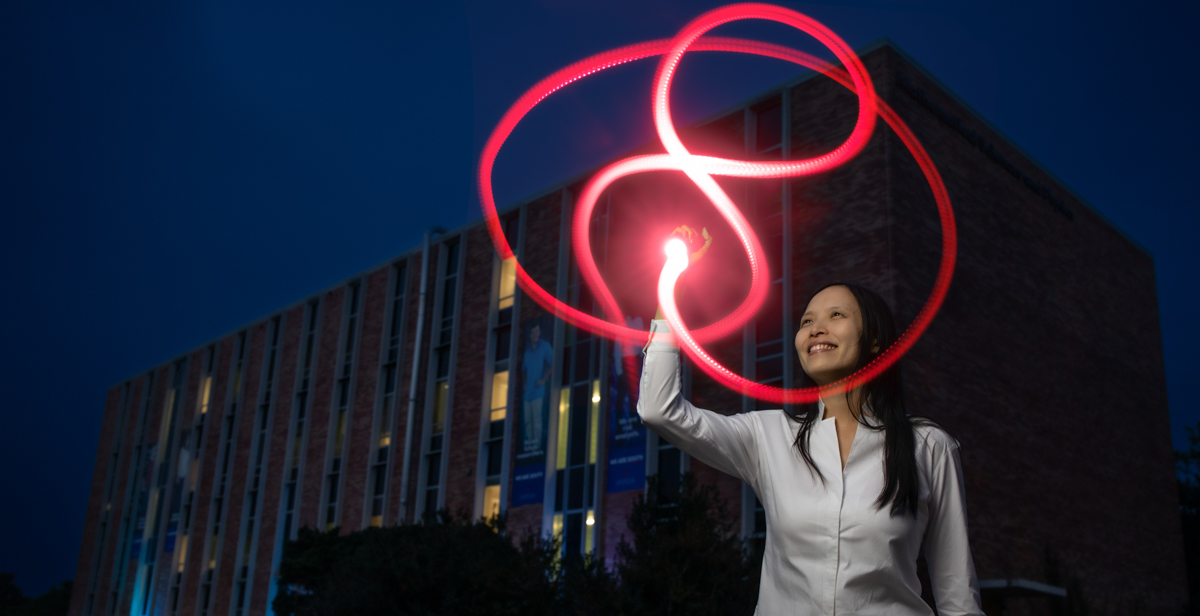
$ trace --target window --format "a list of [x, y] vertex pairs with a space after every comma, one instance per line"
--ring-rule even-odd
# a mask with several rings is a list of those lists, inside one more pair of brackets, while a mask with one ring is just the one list
[[268, 439], [275, 379], [279, 354], [279, 342], [283, 316], [275, 316], [267, 324], [267, 335], [268, 347], [262, 369], [263, 375], [260, 388], [257, 414], [254, 423], [255, 429], [251, 443], [251, 465], [243, 504], [244, 518], [241, 534], [241, 549], [238, 554], [239, 565], [237, 569], [234, 614], [240, 616], [244, 613], [251, 577], [253, 548], [256, 543], [259, 513], [262, 506], [261, 492], [264, 478], [264, 463], [269, 445]]
[[122, 387], [114, 424], [113, 436], [110, 446], [104, 492], [106, 505], [101, 512], [95, 539], [91, 570], [88, 580], [88, 591], [84, 614], [90, 616], [95, 613], [95, 598], [99, 588], [101, 567], [103, 563], [103, 556], [109, 539], [108, 535], [112, 513], [112, 506], [124, 440], [125, 428], [130, 418], [132, 383], [127, 381]]
[[185, 432], [181, 437], [178, 474], [181, 480], [186, 486], [182, 500], [182, 510], [179, 516], [180, 524], [180, 536], [172, 579], [168, 609], [173, 614], [179, 611], [179, 597], [185, 571], [190, 539], [196, 486], [198, 480], [200, 457], [203, 447], [207, 414], [210, 405], [216, 349], [214, 345], [206, 349], [200, 386], [191, 429]]
[[283, 542], [294, 538], [293, 528], [297, 505], [297, 499], [301, 475], [300, 470], [303, 458], [310, 385], [315, 352], [320, 302], [314, 299], [307, 303], [299, 373], [294, 399], [293, 414], [290, 427], [291, 441], [287, 454], [282, 509], [283, 522], [282, 539], [277, 545], [277, 552], [282, 549]]
[[[484, 458], [483, 479], [483, 499], [481, 517], [488, 520], [498, 515], [501, 509], [501, 489], [505, 452], [505, 429], [509, 406], [510, 358], [513, 342], [513, 319], [515, 291], [515, 262], [511, 259], [500, 261], [498, 276], [495, 292], [495, 318], [492, 330], [492, 373], [490, 381], [490, 400], [488, 413], [483, 428], [483, 440], [481, 449]], [[510, 246], [518, 246], [519, 217], [513, 216], [504, 222], [505, 235]]]
[[[561, 387], [559, 395], [553, 528], [563, 538], [563, 554], [569, 558], [592, 552], [595, 542], [596, 465], [601, 394], [599, 379], [601, 340], [590, 332], [567, 325], [563, 345]], [[586, 313], [598, 311], [573, 259], [570, 265], [567, 296], [569, 304]], [[600, 226], [593, 220], [593, 228]]]
[[404, 322], [403, 318], [407, 280], [407, 262], [402, 262], [392, 268], [392, 298], [390, 306], [390, 325], [384, 343], [384, 362], [381, 368], [382, 395], [376, 414], [374, 436], [375, 455], [369, 472], [370, 526], [380, 527], [384, 524], [387, 484], [395, 411], [401, 343]]
[[360, 303], [361, 285], [358, 281], [347, 285], [345, 300], [346, 319], [343, 337], [344, 343], [341, 355], [337, 381], [335, 387], [335, 404], [332, 451], [326, 476], [326, 500], [325, 527], [328, 531], [336, 526], [338, 519], [340, 482], [347, 428], [351, 407], [353, 380], [355, 337], [357, 332]]
[[[159, 555], [173, 553], [178, 525], [179, 501], [170, 497], [173, 493], [178, 494], [182, 486], [172, 480], [170, 472], [175, 452], [175, 429], [184, 393], [187, 362], [186, 358], [175, 361], [171, 368], [171, 385], [168, 390], [160, 423], [158, 440], [152, 445], [151, 475], [150, 482], [153, 486], [148, 493], [147, 515], [143, 527], [143, 540], [135, 592], [144, 613], [153, 609], [152, 599], [158, 596], [156, 585], [158, 578], [156, 571]], [[164, 529], [164, 517], [168, 521]]]
[[137, 433], [130, 463], [133, 469], [133, 484], [127, 488], [125, 512], [121, 524], [120, 554], [117, 560], [117, 574], [112, 577], [110, 608], [115, 611], [127, 585], [126, 576], [130, 569], [129, 563], [140, 556], [148, 500], [145, 450], [155, 384], [155, 374], [152, 370], [142, 379], [141, 396]]
[[[781, 387], [790, 386], [784, 374], [790, 366], [789, 335], [786, 331], [785, 311], [790, 285], [786, 284], [786, 261], [789, 218], [786, 211], [787, 187], [780, 180], [759, 180], [751, 183], [749, 190], [748, 216], [762, 244], [770, 282], [766, 303], [745, 330], [747, 355], [745, 377], [760, 383]], [[787, 157], [785, 108], [788, 100], [786, 94], [748, 110], [753, 128], [752, 150], [760, 160], [781, 160]], [[761, 538], [765, 536], [765, 513], [761, 503], [747, 485], [745, 489], [744, 527], [750, 537]], [[774, 403], [746, 399], [746, 410], [757, 410], [775, 407]]]
[[451, 240], [442, 244], [441, 250], [445, 256], [442, 267], [440, 311], [437, 318], [438, 334], [433, 340], [435, 347], [433, 353], [435, 365], [429, 425], [423, 462], [425, 466], [423, 516], [432, 515], [440, 506], [443, 469], [443, 455], [446, 427], [450, 401], [449, 391], [450, 370], [456, 307], [460, 250], [460, 241]]
[[230, 470], [235, 442], [237, 422], [237, 412], [241, 397], [241, 387], [248, 336], [248, 332], [241, 332], [236, 337], [233, 365], [230, 376], [226, 409], [221, 425], [221, 442], [219, 448], [217, 474], [210, 509], [210, 530], [207, 535], [209, 540], [204, 552], [204, 559], [207, 563], [206, 569], [202, 574], [200, 593], [200, 612], [205, 615], [210, 613], [215, 575], [215, 571], [219, 554], [221, 534], [229, 485]]

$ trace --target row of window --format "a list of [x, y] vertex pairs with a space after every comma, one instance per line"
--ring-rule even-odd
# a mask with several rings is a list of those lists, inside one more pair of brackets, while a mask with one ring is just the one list
[[[182, 358], [170, 367], [158, 438], [147, 444], [155, 375], [145, 377], [130, 464], [130, 485], [118, 532], [119, 563], [137, 561], [130, 613], [150, 614], [159, 579], [168, 583], [167, 610], [177, 613], [186, 567], [207, 423], [212, 423], [219, 443], [202, 558], [197, 606], [200, 614], [211, 614], [228, 502], [250, 331], [243, 331], [234, 339], [222, 422], [207, 422], [219, 352], [215, 345], [205, 350], [192, 425], [175, 436], [189, 362]], [[549, 529], [562, 537], [566, 555], [593, 551], [596, 541], [602, 341], [584, 330], [559, 324], [557, 397], [553, 406], [553, 473], [546, 510]], [[498, 259], [492, 293], [483, 416], [481, 420], [477, 510], [486, 518], [500, 513], [504, 502], [515, 389], [526, 385], [512, 358], [523, 334], [516, 323], [515, 263]], [[449, 428], [464, 239], [456, 236], [439, 242], [424, 425], [419, 455], [417, 511], [426, 516], [444, 505]], [[745, 330], [745, 375], [760, 382], [789, 386], [790, 362], [786, 340], [788, 213], [785, 182], [756, 182], [747, 194], [748, 216], [760, 234], [771, 279], [767, 306]], [[391, 269], [380, 366], [378, 404], [373, 420], [364, 523], [381, 527], [387, 518], [404, 522], [404, 509], [390, 517], [387, 510], [400, 377], [408, 280], [406, 261]], [[239, 616], [248, 605], [262, 500], [280, 342], [286, 319], [280, 314], [266, 324], [259, 400], [251, 431], [251, 453], [234, 562], [234, 593], [226, 600]], [[326, 529], [355, 521], [340, 520], [345, 452], [353, 406], [364, 284], [356, 280], [345, 287], [324, 476], [320, 522]], [[300, 329], [301, 351], [289, 425], [273, 569], [284, 540], [294, 538], [305, 467], [310, 393], [319, 342], [322, 302], [314, 299], [304, 307]], [[786, 158], [786, 99], [747, 109], [747, 149], [762, 160]], [[96, 542], [93, 572], [100, 572], [126, 427], [135, 393], [128, 383], [123, 388]], [[664, 496], [675, 492], [687, 458], [664, 441], [651, 437], [649, 471], [659, 475]], [[96, 597], [103, 597], [99, 575], [90, 579], [85, 614], [116, 613], [127, 567], [112, 567], [107, 596], [98, 611]], [[566, 302], [584, 312], [600, 314], [572, 259], [567, 266]], [[747, 487], [747, 534], [760, 535], [766, 530], [761, 505]], [[519, 246], [520, 216], [502, 222], [510, 246]], [[593, 230], [605, 228], [609, 203], [601, 203], [594, 214]], [[167, 575], [155, 573], [159, 554], [172, 554]], [[747, 410], [758, 408], [757, 402], [746, 400]], [[525, 432], [539, 433], [543, 426], [531, 426]]]

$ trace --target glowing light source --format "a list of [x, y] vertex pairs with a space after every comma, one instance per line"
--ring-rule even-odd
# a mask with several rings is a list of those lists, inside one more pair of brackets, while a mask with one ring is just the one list
[[665, 244], [664, 251], [668, 257], [668, 261], [674, 267], [678, 267], [681, 271], [687, 267], [689, 259], [688, 250], [686, 244], [681, 240], [677, 238], [672, 238]]
[[[733, 312], [712, 324], [691, 332], [682, 320], [674, 300], [674, 285], [688, 266], [687, 247], [677, 239], [667, 242], [668, 257], [658, 283], [658, 299], [677, 341], [702, 370], [726, 386], [756, 398], [783, 403], [814, 402], [823, 391], [855, 387], [878, 375], [902, 356], [925, 331], [943, 301], [953, 273], [957, 244], [953, 214], [945, 186], [927, 153], [909, 129], [888, 105], [877, 98], [871, 80], [860, 60], [838, 36], [813, 19], [789, 9], [763, 4], [737, 4], [714, 9], [686, 24], [674, 38], [641, 43], [597, 54], [561, 69], [533, 86], [506, 112], [484, 146], [478, 170], [480, 198], [490, 236], [501, 258], [513, 263], [518, 284], [535, 301], [556, 316], [576, 326], [619, 341], [641, 345], [648, 333], [626, 327], [623, 313], [601, 276], [592, 256], [589, 231], [592, 210], [605, 188], [624, 176], [653, 171], [681, 171], [692, 180], [731, 226], [750, 263], [751, 287], [747, 296]], [[770, 279], [758, 240], [734, 203], [711, 177], [715, 175], [763, 179], [801, 176], [830, 170], [852, 159], [869, 141], [877, 115], [883, 118], [914, 157], [931, 188], [942, 227], [942, 260], [930, 295], [910, 327], [874, 361], [846, 379], [825, 387], [787, 390], [754, 383], [728, 370], [705, 352], [699, 344], [735, 332], [757, 312], [765, 300]], [[655, 127], [667, 154], [633, 156], [609, 165], [597, 172], [580, 193], [572, 227], [573, 249], [582, 276], [605, 311], [605, 320], [566, 306], [536, 283], [516, 260], [503, 233], [492, 194], [491, 173], [501, 146], [521, 119], [544, 98], [575, 81], [607, 68], [661, 54], [651, 101]], [[679, 139], [670, 115], [670, 85], [679, 63], [687, 51], [727, 51], [777, 58], [820, 71], [858, 96], [859, 106], [855, 127], [847, 140], [830, 152], [810, 159], [769, 162], [745, 161], [690, 154]], [[762, 19], [783, 23], [810, 34], [832, 51], [845, 68], [836, 67], [805, 53], [777, 45], [752, 40], [702, 36], [716, 26], [743, 19]]]

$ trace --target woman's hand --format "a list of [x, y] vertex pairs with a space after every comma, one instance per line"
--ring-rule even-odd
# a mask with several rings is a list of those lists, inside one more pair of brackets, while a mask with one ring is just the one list
[[672, 232], [672, 235], [678, 235], [690, 246], [696, 242], [698, 234], [704, 240], [704, 244], [698, 249], [690, 253], [690, 258], [689, 265], [692, 265], [702, 258], [712, 244], [713, 239], [706, 227], [702, 228], [699, 234], [693, 229], [686, 225], [681, 225]]
[[[697, 250], [690, 252], [689, 259], [689, 266], [694, 264], [701, 259], [708, 250], [713, 242], [713, 238], [708, 232], [706, 227], [703, 227], [699, 233], [687, 225], [681, 225], [672, 232], [672, 236], [679, 236], [690, 246], [697, 242], [697, 235], [704, 240], [703, 245]], [[654, 319], [659, 320], [664, 318], [660, 306], [656, 311]]]

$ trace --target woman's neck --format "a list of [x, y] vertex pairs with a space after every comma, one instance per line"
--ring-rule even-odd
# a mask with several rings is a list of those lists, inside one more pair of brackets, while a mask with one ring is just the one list
[[[822, 401], [824, 404], [825, 410], [823, 419], [828, 418], [858, 420], [858, 412], [851, 410], [848, 392], [843, 391], [839, 393], [822, 396]], [[855, 400], [860, 392], [856, 389], [852, 393]]]

